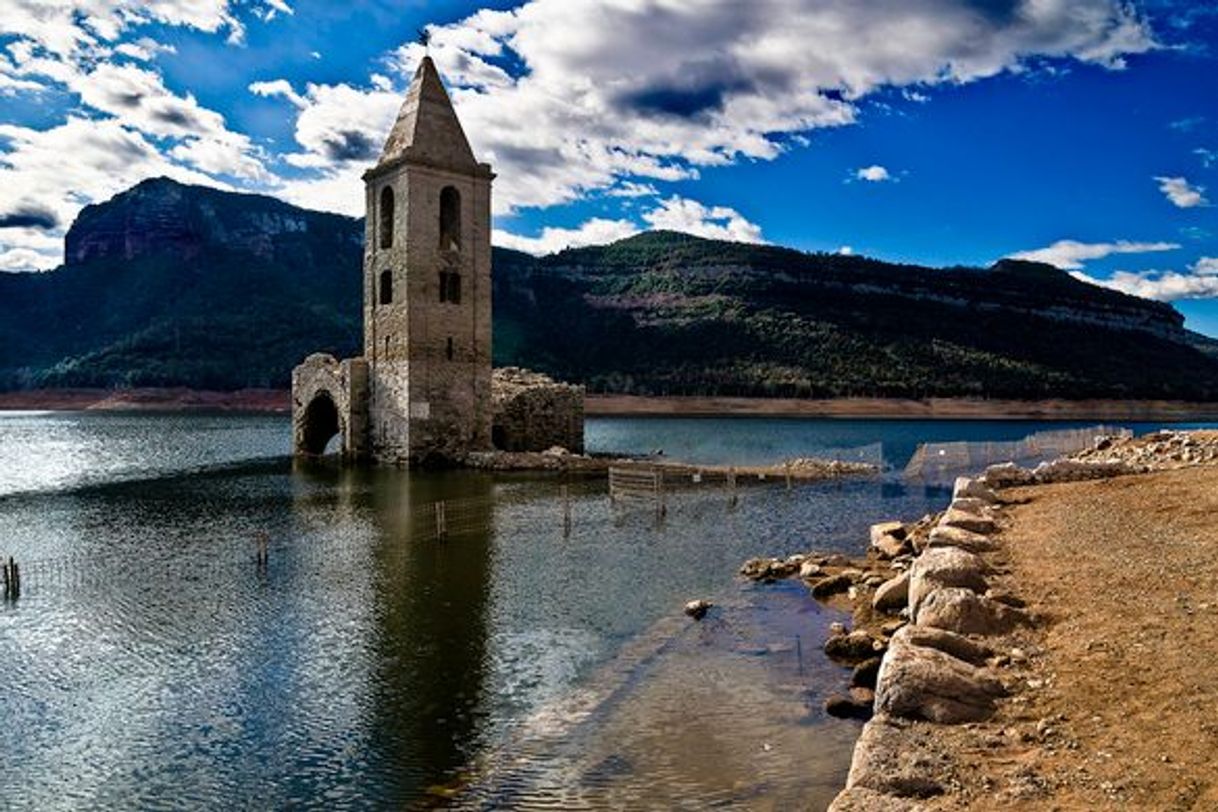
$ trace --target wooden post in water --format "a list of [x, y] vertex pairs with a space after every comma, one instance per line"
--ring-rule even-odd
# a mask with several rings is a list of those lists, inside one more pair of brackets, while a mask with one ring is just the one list
[[562, 496], [563, 520], [563, 532], [564, 538], [569, 537], [571, 531], [572, 517], [569, 485], [564, 483], [561, 490]]
[[257, 541], [257, 566], [260, 571], [266, 571], [269, 561], [269, 534], [263, 531], [258, 534]]
[[789, 493], [792, 489], [792, 466], [790, 461], [786, 461], [784, 464], [784, 468], [786, 489]]
[[444, 501], [439, 501], [435, 503], [435, 510], [436, 532], [438, 538], [443, 538], [447, 535], [446, 522], [446, 510]]
[[4, 571], [4, 597], [9, 600], [15, 601], [20, 595], [20, 570], [18, 565], [14, 558], [10, 556], [3, 567]]
[[655, 489], [656, 503], [657, 519], [662, 519], [666, 514], [666, 499], [664, 489], [663, 471], [657, 468], [655, 472], [655, 481], [654, 485]]
[[729, 507], [735, 507], [737, 503], [736, 482], [736, 475], [734, 467], [729, 467], [726, 478], [728, 489], [728, 495]]

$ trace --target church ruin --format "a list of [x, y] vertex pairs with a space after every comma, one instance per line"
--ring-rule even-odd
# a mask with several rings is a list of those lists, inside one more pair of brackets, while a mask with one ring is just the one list
[[[365, 172], [366, 204], [364, 267], [364, 351], [361, 357], [340, 361], [327, 354], [312, 354], [292, 372], [294, 449], [300, 455], [320, 455], [338, 434], [344, 458], [403, 464], [459, 461], [469, 453], [492, 450], [494, 438], [509, 438], [514, 450], [544, 450], [556, 444], [578, 452], [583, 444], [583, 390], [538, 376], [531, 379], [536, 395], [524, 398], [520, 387], [530, 388], [521, 375], [498, 376], [513, 389], [496, 396], [492, 392], [491, 166], [476, 159], [431, 58], [423, 58], [376, 166]], [[496, 403], [504, 424], [495, 427]]]

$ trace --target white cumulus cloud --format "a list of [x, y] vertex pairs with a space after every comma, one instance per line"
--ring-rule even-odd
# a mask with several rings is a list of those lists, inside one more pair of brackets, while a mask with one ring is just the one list
[[673, 195], [662, 201], [659, 206], [643, 214], [643, 219], [654, 229], [671, 230], [711, 239], [728, 240], [753, 243], [763, 242], [761, 227], [748, 220], [733, 208], [722, 206], [708, 206], [698, 201]]
[[[1067, 58], [1119, 70], [1126, 56], [1156, 48], [1150, 26], [1123, 0], [1014, 0], [1000, 4], [978, 0], [873, 0], [863, 3], [816, 0], [753, 0], [747, 3], [616, 0], [532, 0], [510, 11], [482, 10], [450, 25], [430, 26], [430, 53], [454, 89], [454, 102], [479, 157], [492, 162], [499, 175], [494, 196], [497, 213], [567, 203], [627, 180], [643, 183], [697, 177], [701, 168], [727, 165], [744, 159], [771, 160], [798, 142], [801, 132], [855, 122], [859, 99], [882, 87], [908, 87], [920, 94], [935, 85], [965, 83], [1021, 67], [1028, 58]], [[402, 93], [400, 80], [390, 89], [379, 83], [310, 88], [301, 119], [340, 120], [365, 103], [362, 128], [367, 139], [380, 142], [380, 92]], [[301, 126], [296, 138], [313, 157], [296, 157], [296, 165], [315, 165], [324, 184], [331, 180], [326, 152]], [[424, 51], [412, 41], [394, 52], [395, 76], [408, 77]]]
[[1155, 178], [1159, 185], [1159, 189], [1172, 204], [1180, 208], [1191, 208], [1208, 205], [1210, 201], [1204, 196], [1205, 188], [1191, 184], [1185, 177], [1170, 177], [1160, 176]]
[[857, 179], [869, 182], [883, 182], [893, 180], [887, 168], [881, 165], [872, 165], [857, 170], [855, 176]]
[[1095, 243], [1087, 243], [1065, 239], [1058, 241], [1047, 247], [1010, 254], [1008, 258], [1047, 263], [1063, 269], [1072, 270], [1081, 269], [1087, 261], [1102, 259], [1115, 254], [1131, 254], [1170, 251], [1181, 248], [1180, 244], [1168, 242], [1137, 242], [1122, 240], [1113, 242]]
[[570, 248], [610, 243], [639, 233], [638, 225], [628, 220], [616, 219], [592, 218], [575, 229], [544, 227], [539, 237], [525, 237], [498, 229], [493, 230], [492, 240], [495, 245], [517, 250], [536, 255], [546, 255]]
[[1187, 272], [1154, 270], [1136, 272], [1118, 271], [1105, 279], [1094, 278], [1080, 272], [1071, 274], [1081, 280], [1144, 298], [1165, 301], [1218, 298], [1218, 257], [1202, 257]]

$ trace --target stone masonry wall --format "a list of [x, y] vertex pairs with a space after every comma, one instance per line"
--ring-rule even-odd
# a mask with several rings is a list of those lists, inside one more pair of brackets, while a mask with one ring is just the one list
[[493, 437], [496, 449], [507, 451], [543, 451], [558, 446], [574, 453], [582, 453], [584, 449], [584, 387], [558, 382], [545, 375], [513, 367], [494, 370], [492, 380]]

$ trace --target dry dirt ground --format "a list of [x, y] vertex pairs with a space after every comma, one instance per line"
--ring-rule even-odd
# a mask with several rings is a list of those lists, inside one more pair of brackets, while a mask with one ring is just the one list
[[1019, 503], [1006, 509], [1003, 551], [993, 562], [1010, 573], [1000, 580], [1042, 618], [1037, 628], [1006, 642], [1015, 645], [1011, 663], [1000, 670], [1014, 692], [991, 722], [957, 727], [923, 726], [951, 763], [953, 792], [925, 802], [932, 809], [1098, 810], [1218, 810], [1218, 518], [1218, 466], [1004, 491], [1003, 498]]

